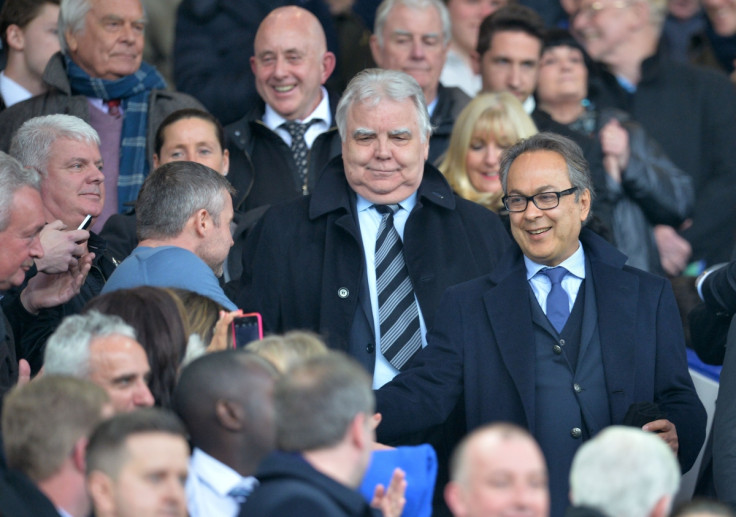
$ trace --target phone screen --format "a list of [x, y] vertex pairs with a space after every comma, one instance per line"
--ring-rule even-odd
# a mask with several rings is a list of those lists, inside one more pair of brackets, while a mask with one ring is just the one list
[[231, 325], [233, 340], [233, 344], [234, 348], [241, 348], [252, 341], [262, 339], [263, 335], [262, 324], [262, 319], [260, 313], [249, 313], [234, 319]]

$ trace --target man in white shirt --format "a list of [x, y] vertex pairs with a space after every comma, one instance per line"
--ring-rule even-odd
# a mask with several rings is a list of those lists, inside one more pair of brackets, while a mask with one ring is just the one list
[[275, 448], [274, 412], [272, 399], [276, 370], [261, 358], [239, 349], [208, 354], [199, 358], [184, 369], [174, 393], [173, 407], [187, 427], [194, 448], [189, 467], [189, 476], [186, 483], [187, 505], [190, 517], [236, 517], [242, 504], [258, 483], [253, 476], [260, 461]]
[[330, 159], [340, 154], [340, 141], [334, 122], [334, 108], [338, 98], [330, 95], [323, 86], [335, 68], [335, 55], [327, 50], [325, 35], [318, 19], [308, 11], [298, 6], [287, 6], [273, 10], [260, 24], [254, 43], [254, 54], [251, 58], [251, 66], [255, 76], [256, 87], [262, 101], [240, 120], [226, 127], [226, 137], [231, 160], [230, 175], [234, 183], [248, 185], [249, 194], [241, 209], [246, 210], [307, 195], [314, 187], [322, 169]]

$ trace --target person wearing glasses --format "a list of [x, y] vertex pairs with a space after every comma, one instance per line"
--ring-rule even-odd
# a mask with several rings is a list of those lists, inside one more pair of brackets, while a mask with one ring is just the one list
[[384, 417], [377, 430], [380, 443], [442, 422], [458, 402], [463, 399], [468, 432], [489, 422], [507, 421], [528, 429], [539, 443], [549, 466], [551, 517], [562, 517], [568, 504], [568, 476], [572, 458], [581, 444], [607, 426], [627, 423], [658, 434], [678, 456], [683, 473], [692, 466], [704, 439], [706, 416], [689, 376], [683, 334], [674, 296], [668, 280], [625, 265], [626, 256], [585, 227], [593, 197], [589, 169], [578, 146], [565, 137], [543, 131], [510, 147], [502, 158], [500, 174], [513, 237], [516, 242], [491, 274], [446, 290], [424, 350], [419, 353], [410, 367], [377, 391], [377, 410]]

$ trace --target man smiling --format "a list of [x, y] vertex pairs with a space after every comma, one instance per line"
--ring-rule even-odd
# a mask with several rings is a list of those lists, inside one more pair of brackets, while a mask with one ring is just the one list
[[335, 55], [327, 50], [324, 31], [317, 18], [302, 7], [287, 6], [273, 10], [260, 24], [254, 43], [254, 55], [250, 60], [257, 90], [264, 103], [255, 106], [244, 118], [226, 127], [231, 163], [231, 174], [237, 182], [244, 183], [249, 194], [240, 209], [246, 210], [306, 195], [313, 189], [325, 164], [340, 152], [339, 136], [333, 122], [335, 96], [331, 97], [323, 86], [335, 68]]
[[[624, 265], [626, 257], [583, 226], [590, 213], [592, 190], [588, 167], [578, 146], [568, 139], [551, 133], [540, 133], [509, 148], [501, 162], [501, 177], [515, 245], [490, 275], [447, 290], [426, 347], [411, 367], [377, 392], [377, 409], [384, 417], [377, 431], [379, 440], [389, 440], [444, 421], [463, 394], [468, 431], [494, 421], [507, 421], [527, 428], [538, 441], [549, 465], [551, 516], [562, 517], [568, 504], [568, 473], [573, 456], [581, 444], [607, 426], [626, 422], [656, 433], [678, 454], [683, 472], [692, 466], [704, 439], [705, 414], [688, 373], [683, 334], [673, 293], [667, 280]], [[651, 403], [647, 411], [638, 408], [640, 403]]]
[[89, 123], [100, 135], [100, 148], [105, 167], [106, 202], [93, 228], [98, 231], [111, 214], [125, 211], [128, 204], [135, 201], [140, 187], [151, 167], [148, 159], [153, 153], [153, 134], [163, 118], [177, 109], [188, 107], [201, 107], [197, 101], [186, 95], [165, 90], [166, 84], [155, 69], [142, 61], [146, 17], [140, 0], [62, 0], [60, 7], [58, 29], [61, 52], [53, 55], [43, 73], [45, 93], [13, 106], [1, 114], [0, 149], [7, 150], [13, 134], [25, 121], [35, 116], [60, 113], [75, 115]]

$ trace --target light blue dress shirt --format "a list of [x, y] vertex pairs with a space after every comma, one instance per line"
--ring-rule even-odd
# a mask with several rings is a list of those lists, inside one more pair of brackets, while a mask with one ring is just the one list
[[[578, 249], [569, 257], [558, 266], [564, 267], [568, 272], [561, 282], [562, 287], [568, 295], [570, 313], [572, 311], [580, 286], [585, 278], [585, 256], [582, 245], [578, 240]], [[547, 265], [539, 264], [524, 256], [524, 260], [527, 272], [527, 278], [534, 294], [542, 309], [546, 313], [546, 301], [552, 286], [551, 281], [545, 274], [541, 274], [540, 271], [548, 267]]]
[[[399, 371], [384, 357], [380, 350], [380, 328], [378, 310], [378, 299], [376, 287], [375, 254], [375, 245], [379, 226], [383, 216], [373, 207], [373, 203], [358, 195], [357, 200], [357, 210], [365, 257], [370, 300], [374, 325], [375, 345], [376, 360], [373, 379], [373, 388], [378, 389], [393, 378]], [[410, 213], [416, 204], [417, 195], [415, 191], [410, 197], [399, 203], [400, 208], [394, 215], [394, 226], [403, 242], [404, 229]], [[426, 346], [426, 328], [421, 309], [415, 297], [418, 309], [422, 343], [422, 347]]]

